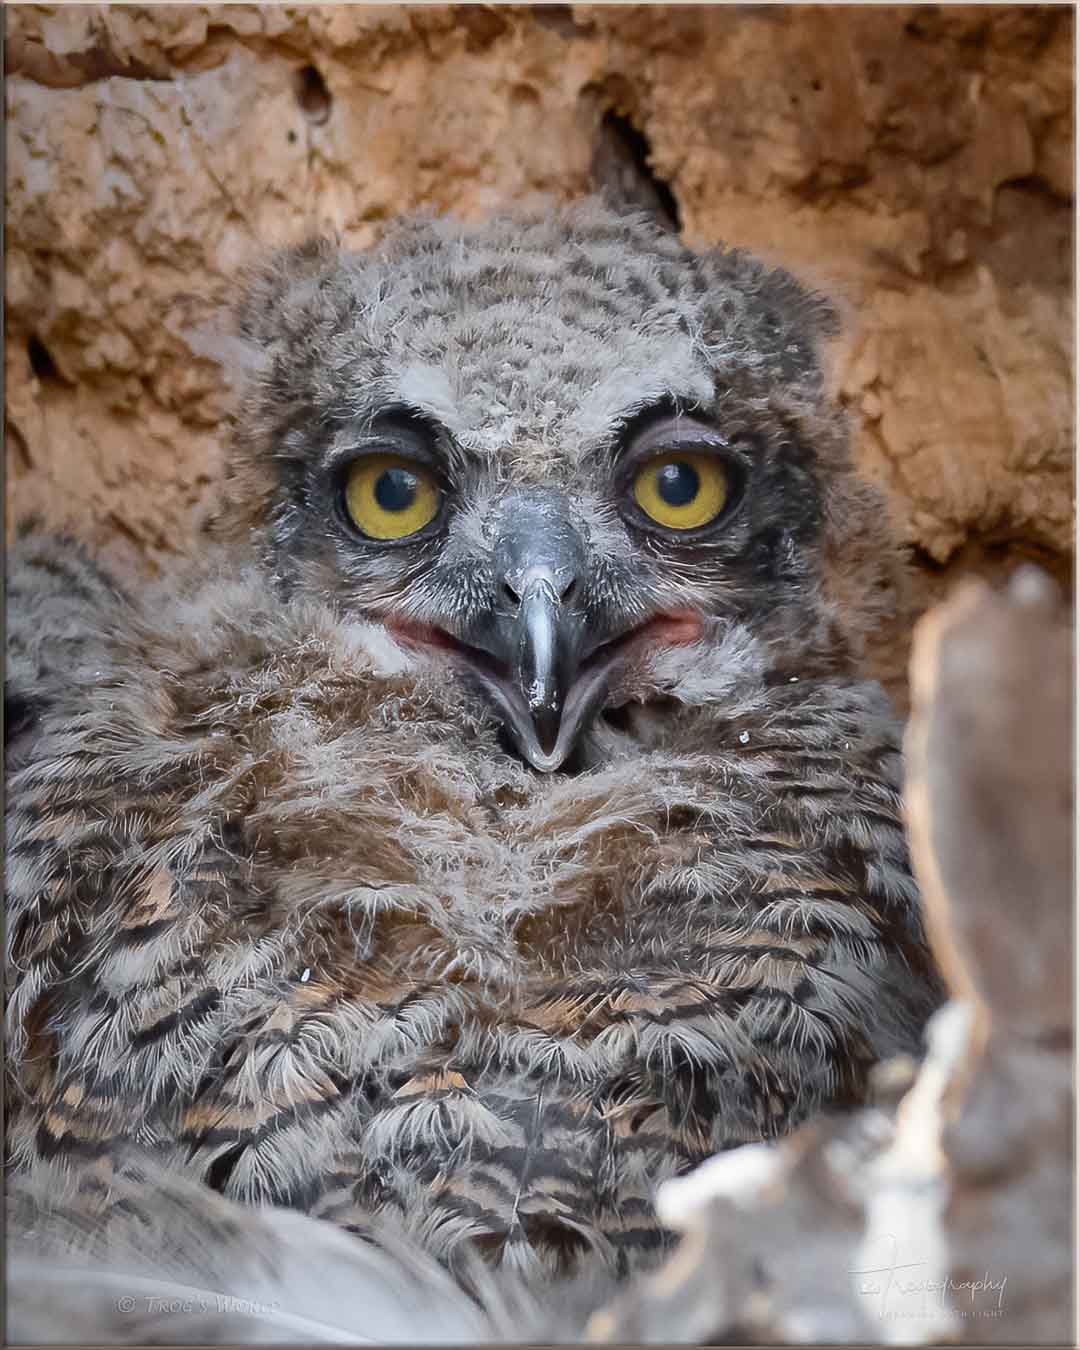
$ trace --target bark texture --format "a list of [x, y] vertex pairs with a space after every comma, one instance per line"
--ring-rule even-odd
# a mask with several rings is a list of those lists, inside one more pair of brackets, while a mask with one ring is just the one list
[[239, 268], [265, 247], [331, 229], [364, 246], [392, 216], [422, 207], [475, 217], [501, 205], [575, 196], [617, 174], [676, 218], [689, 242], [745, 244], [833, 291], [851, 310], [850, 334], [837, 351], [835, 379], [853, 415], [860, 462], [889, 491], [899, 529], [917, 565], [910, 607], [884, 641], [877, 664], [902, 699], [910, 621], [959, 569], [993, 573], [1031, 555], [1066, 579], [1072, 567], [1072, 7], [474, 6], [14, 6], [7, 15], [7, 523], [35, 512], [81, 536], [100, 557], [126, 568], [162, 568], [191, 543], [213, 504], [228, 398], [219, 372], [192, 337], [232, 299]]

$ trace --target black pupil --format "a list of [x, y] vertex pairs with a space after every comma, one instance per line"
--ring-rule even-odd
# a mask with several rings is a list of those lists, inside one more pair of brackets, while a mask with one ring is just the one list
[[700, 489], [700, 480], [697, 472], [691, 464], [684, 462], [675, 462], [663, 466], [657, 472], [657, 491], [664, 502], [673, 507], [679, 507], [687, 505], [695, 499]]
[[389, 512], [401, 512], [412, 506], [416, 499], [417, 481], [416, 476], [404, 468], [391, 468], [384, 471], [377, 479], [374, 490], [375, 500], [380, 508]]

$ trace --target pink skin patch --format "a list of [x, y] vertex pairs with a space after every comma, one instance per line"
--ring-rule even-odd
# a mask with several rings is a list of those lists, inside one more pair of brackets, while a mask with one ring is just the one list
[[660, 615], [649, 621], [637, 632], [637, 636], [657, 645], [672, 646], [689, 645], [699, 640], [704, 632], [704, 621], [701, 615], [690, 611], [679, 611]]
[[647, 701], [663, 691], [653, 674], [653, 658], [672, 648], [691, 647], [703, 637], [706, 620], [699, 614], [689, 610], [668, 612], [658, 615], [628, 635], [621, 643], [618, 662], [612, 670], [608, 688], [608, 698], [614, 707], [629, 701], [636, 702]]
[[688, 647], [699, 640], [704, 630], [704, 618], [690, 611], [677, 611], [657, 615], [640, 626], [597, 648], [579, 669], [565, 697], [555, 746], [544, 747], [538, 741], [532, 714], [506, 666], [489, 655], [460, 642], [438, 628], [402, 618], [387, 618], [386, 629], [407, 646], [448, 656], [456, 663], [470, 670], [479, 678], [529, 763], [545, 773], [556, 770], [572, 752], [580, 730], [606, 702], [613, 699], [616, 706], [629, 698], [638, 701], [659, 691], [649, 688], [650, 655], [675, 647]]
[[[692, 611], [674, 611], [658, 615], [616, 640], [616, 644], [625, 650], [629, 648], [639, 649], [660, 646], [682, 646], [692, 644], [700, 639], [705, 628], [702, 616]], [[460, 651], [462, 646], [456, 639], [437, 627], [416, 622], [408, 619], [391, 616], [384, 621], [387, 629], [392, 635], [411, 646], [432, 648], [438, 651]]]
[[404, 642], [409, 646], [430, 647], [437, 650], [454, 651], [459, 647], [457, 641], [448, 634], [434, 626], [417, 623], [411, 620], [389, 617], [384, 621], [384, 625], [393, 637]]

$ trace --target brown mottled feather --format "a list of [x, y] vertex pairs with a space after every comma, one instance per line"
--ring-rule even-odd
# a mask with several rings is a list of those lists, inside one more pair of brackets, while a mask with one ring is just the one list
[[[467, 751], [448, 755], [442, 742], [459, 690], [384, 673], [385, 640], [313, 608], [279, 615], [258, 577], [228, 582], [239, 618], [202, 635], [184, 660], [146, 618], [127, 638], [124, 666], [159, 672], [135, 686], [82, 690], [86, 713], [48, 720], [44, 753], [12, 782], [9, 828], [12, 1067], [26, 1094], [12, 1125], [15, 1157], [95, 1157], [132, 1138], [237, 1199], [293, 1205], [358, 1229], [381, 1210], [397, 1211], [445, 1258], [467, 1236], [508, 1262], [568, 1267], [587, 1249], [618, 1265], [659, 1239], [647, 1200], [656, 1181], [720, 1148], [781, 1132], [824, 1103], [857, 1099], [874, 1058], [915, 1047], [929, 997], [898, 813], [896, 731], [876, 693], [859, 683], [807, 681], [753, 693], [754, 708], [767, 710], [768, 744], [739, 742], [744, 717], [687, 710], [652, 748], [564, 781], [528, 774], [480, 724]], [[817, 746], [824, 718], [850, 725], [851, 750], [842, 763]], [[387, 726], [367, 736], [371, 708]]]

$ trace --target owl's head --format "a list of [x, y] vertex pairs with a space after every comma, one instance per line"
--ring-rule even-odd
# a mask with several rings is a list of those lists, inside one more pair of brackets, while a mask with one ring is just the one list
[[[275, 255], [254, 274], [239, 313], [239, 337], [254, 359], [236, 423], [229, 495], [286, 595], [319, 594], [348, 612], [379, 620], [416, 652], [466, 674], [501, 720], [518, 752], [538, 770], [566, 765], [602, 709], [682, 695], [679, 670], [711, 651], [752, 651], [765, 676], [826, 674], [847, 668], [857, 654], [861, 614], [889, 587], [879, 502], [851, 473], [843, 416], [827, 390], [821, 353], [838, 326], [833, 309], [786, 274], [734, 249], [695, 254], [646, 218], [589, 202], [536, 219], [498, 218], [478, 227], [439, 219], [405, 222], [366, 254], [319, 241]], [[708, 698], [700, 679], [688, 701]]]

